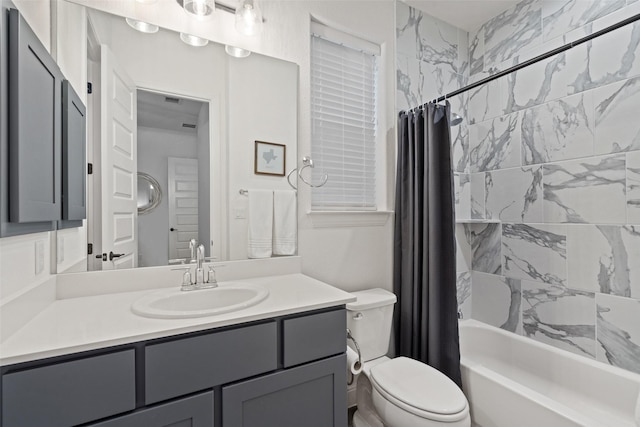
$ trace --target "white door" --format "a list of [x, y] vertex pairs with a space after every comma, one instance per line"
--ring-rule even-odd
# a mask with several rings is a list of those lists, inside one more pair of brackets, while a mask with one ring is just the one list
[[196, 159], [174, 158], [168, 157], [168, 194], [169, 216], [169, 259], [190, 258], [189, 241], [193, 238], [198, 240], [198, 163]]
[[101, 45], [101, 133], [102, 203], [102, 250], [107, 256], [107, 260], [103, 262], [103, 269], [114, 269], [137, 267], [137, 116], [136, 89], [132, 80], [120, 66], [107, 46]]

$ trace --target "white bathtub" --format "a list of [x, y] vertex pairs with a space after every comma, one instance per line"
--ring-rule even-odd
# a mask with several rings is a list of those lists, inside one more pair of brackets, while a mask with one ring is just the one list
[[474, 426], [489, 427], [563, 427], [567, 426], [640, 427], [640, 376], [599, 362], [542, 344], [530, 339], [472, 320], [465, 320], [460, 323], [460, 343], [463, 387], [469, 401]]

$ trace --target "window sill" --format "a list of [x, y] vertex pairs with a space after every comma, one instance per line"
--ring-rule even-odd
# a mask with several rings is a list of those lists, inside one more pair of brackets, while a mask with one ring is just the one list
[[313, 228], [326, 228], [349, 227], [380, 227], [385, 225], [394, 212], [392, 211], [309, 211], [308, 214], [311, 220]]

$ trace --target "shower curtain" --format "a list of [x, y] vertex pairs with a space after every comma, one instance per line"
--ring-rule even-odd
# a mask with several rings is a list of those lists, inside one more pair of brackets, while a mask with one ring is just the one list
[[439, 370], [461, 387], [460, 360], [457, 317], [454, 221], [454, 205], [450, 131], [450, 106], [448, 101], [446, 107], [431, 103], [413, 112], [401, 112], [398, 121], [398, 152], [395, 213], [394, 274], [394, 291], [398, 298], [394, 319], [396, 354], [422, 361]]

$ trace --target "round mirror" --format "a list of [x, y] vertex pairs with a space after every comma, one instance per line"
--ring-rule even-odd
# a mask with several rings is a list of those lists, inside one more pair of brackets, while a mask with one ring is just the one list
[[162, 191], [159, 182], [150, 175], [143, 172], [138, 172], [137, 177], [138, 197], [137, 206], [139, 215], [143, 215], [151, 212], [159, 205], [162, 199]]

